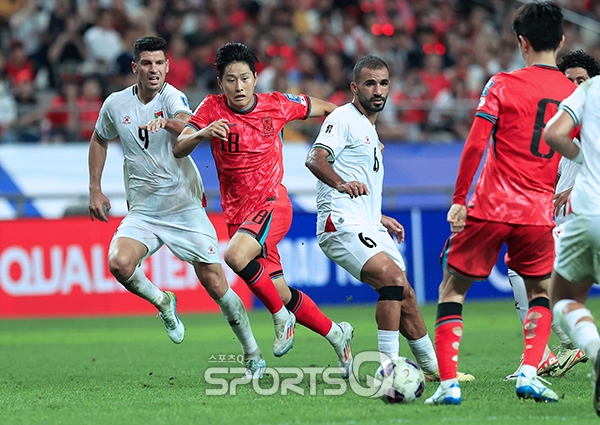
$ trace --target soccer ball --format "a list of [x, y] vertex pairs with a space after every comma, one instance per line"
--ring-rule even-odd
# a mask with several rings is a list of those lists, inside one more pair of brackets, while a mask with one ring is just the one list
[[410, 359], [403, 357], [399, 357], [392, 359], [387, 359], [380, 365], [375, 374], [375, 381], [381, 383], [380, 393], [385, 394], [380, 398], [387, 403], [411, 403], [422, 396], [425, 388], [425, 380], [423, 372], [417, 364]]

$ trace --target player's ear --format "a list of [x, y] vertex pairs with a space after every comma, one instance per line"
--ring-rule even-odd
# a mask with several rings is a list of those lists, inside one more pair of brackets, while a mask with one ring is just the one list
[[165, 73], [168, 73], [169, 71], [170, 63], [169, 59], [166, 59], [166, 66]]
[[216, 77], [218, 86], [220, 89], [223, 89], [222, 85], [222, 81], [221, 81], [220, 77], [216, 76], [218, 77]]
[[137, 65], [136, 63], [132, 61], [131, 64], [132, 72], [135, 74], [137, 74]]
[[356, 94], [358, 90], [357, 85], [353, 80], [350, 84], [350, 87], [351, 91], [354, 95]]
[[257, 72], [254, 72], [254, 82], [253, 86], [256, 87], [258, 77]]
[[563, 46], [565, 41], [565, 37], [563, 33], [563, 35], [561, 41], [558, 46], [555, 50], [556, 52], [560, 51]]

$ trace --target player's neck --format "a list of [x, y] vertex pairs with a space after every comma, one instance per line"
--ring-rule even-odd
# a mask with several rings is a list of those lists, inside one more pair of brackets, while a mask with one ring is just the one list
[[372, 126], [373, 124], [374, 126], [378, 116], [378, 112], [370, 112], [366, 111], [359, 101], [357, 101], [355, 97], [351, 102], [354, 107], [371, 122]]
[[529, 57], [525, 58], [527, 66], [537, 65], [541, 65], [556, 66], [556, 56], [555, 52], [533, 52], [527, 56]]
[[136, 84], [136, 94], [138, 98], [143, 104], [147, 104], [151, 102], [160, 91], [161, 90], [144, 90], [144, 89], [140, 84]]

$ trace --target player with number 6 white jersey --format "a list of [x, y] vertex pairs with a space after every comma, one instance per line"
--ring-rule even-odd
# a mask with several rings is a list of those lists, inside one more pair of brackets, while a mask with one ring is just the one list
[[375, 254], [382, 251], [387, 253], [397, 263], [401, 270], [406, 270], [403, 259], [388, 232], [381, 222], [381, 211], [384, 169], [380, 141], [374, 125], [369, 120], [352, 102], [339, 107], [327, 117], [312, 148], [321, 148], [329, 153], [328, 160], [333, 170], [346, 182], [357, 181], [364, 183], [370, 194], [353, 198], [320, 180], [317, 183], [317, 234], [319, 243], [327, 255], [351, 273], [356, 279], [360, 280], [362, 267]]

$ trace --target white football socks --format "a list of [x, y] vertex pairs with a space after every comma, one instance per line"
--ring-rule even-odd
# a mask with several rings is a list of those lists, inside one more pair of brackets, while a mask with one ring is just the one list
[[[393, 359], [399, 356], [399, 331], [379, 330], [377, 332], [378, 344], [378, 348], [381, 353]], [[381, 359], [383, 361], [387, 359], [383, 355]]]
[[436, 354], [430, 338], [428, 334], [416, 340], [407, 340], [408, 345], [419, 366], [426, 372], [432, 373], [438, 371], [438, 364]]
[[222, 312], [242, 346], [244, 354], [252, 354], [258, 350], [258, 346], [250, 326], [250, 322], [245, 308], [239, 296], [229, 287], [225, 294], [220, 299], [215, 300], [220, 307]]
[[138, 265], [135, 269], [133, 274], [126, 281], [122, 283], [125, 288], [134, 294], [137, 295], [151, 303], [160, 310], [165, 306], [165, 302], [168, 302], [169, 300], [166, 294], [148, 279], [142, 269]]

